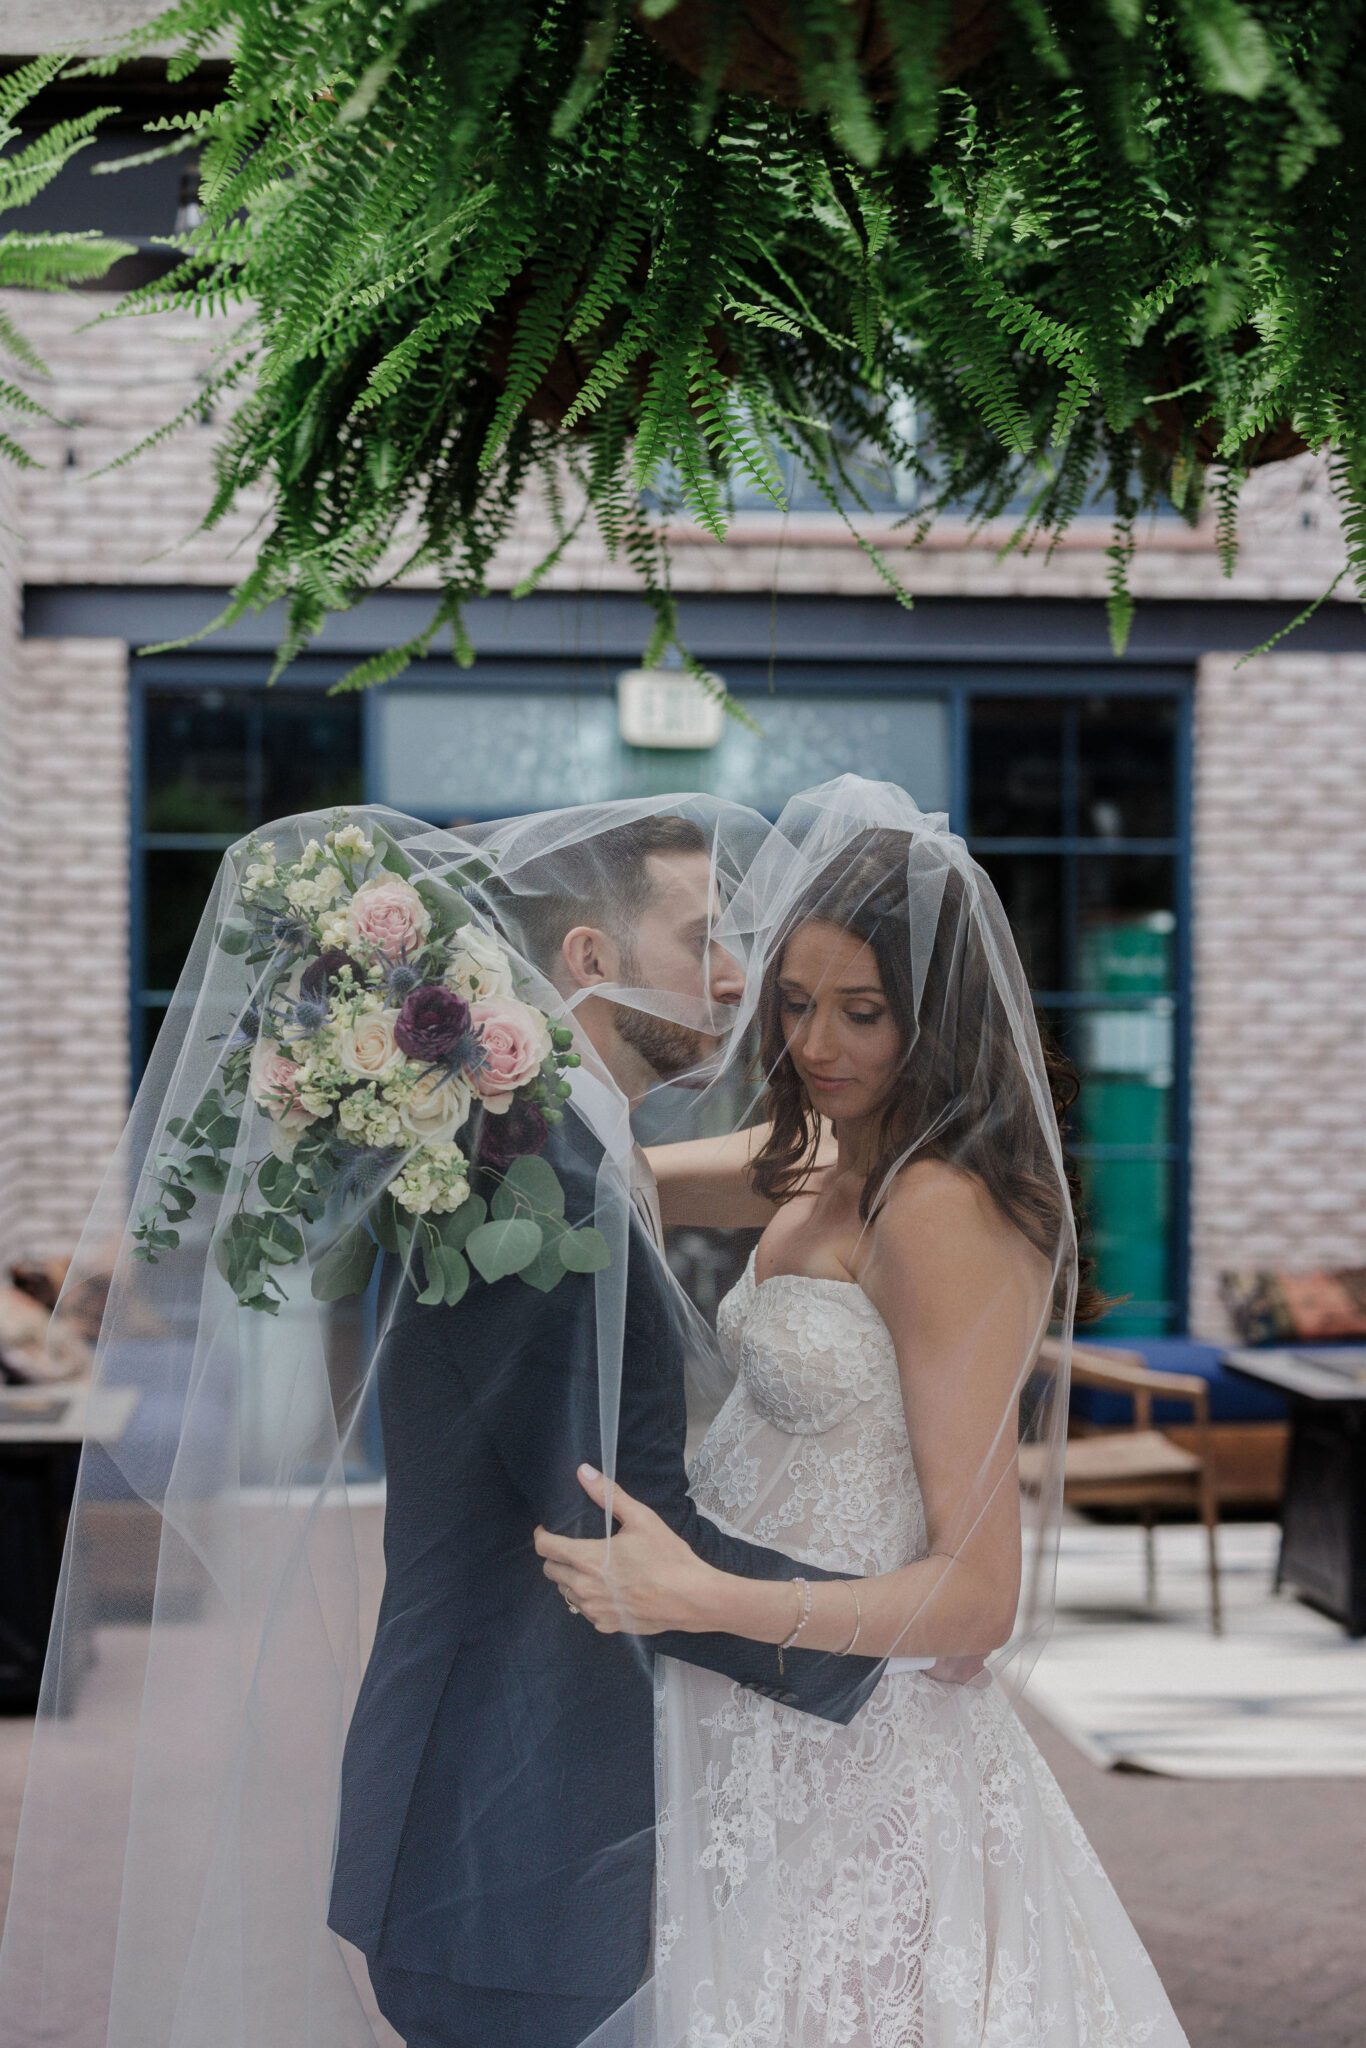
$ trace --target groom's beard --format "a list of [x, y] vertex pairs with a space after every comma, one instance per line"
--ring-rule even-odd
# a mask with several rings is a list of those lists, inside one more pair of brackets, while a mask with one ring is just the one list
[[718, 1050], [720, 1039], [620, 1002], [613, 1002], [614, 1019], [619, 1037], [638, 1054], [661, 1081], [671, 1081], [697, 1067]]

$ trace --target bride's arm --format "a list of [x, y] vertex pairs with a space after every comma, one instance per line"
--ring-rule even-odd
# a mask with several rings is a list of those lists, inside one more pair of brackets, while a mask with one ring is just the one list
[[[1007, 1640], [1014, 1622], [1021, 1568], [1016, 1421], [1020, 1367], [1032, 1351], [1048, 1304], [1043, 1263], [1004, 1221], [975, 1183], [949, 1169], [925, 1167], [903, 1176], [880, 1216], [861, 1282], [892, 1331], [931, 1547], [927, 1557], [866, 1580], [812, 1583], [810, 1616], [798, 1639], [802, 1648], [836, 1652], [848, 1649], [859, 1611], [858, 1654], [947, 1657], [980, 1656]], [[763, 1583], [718, 1571], [698, 1560], [658, 1519], [616, 1490], [612, 1506], [622, 1525], [610, 1544], [537, 1536], [546, 1568], [599, 1630], [653, 1634], [665, 1629], [724, 1631], [778, 1644], [792, 1635], [805, 1599], [791, 1582]], [[604, 1481], [580, 1474], [595, 1500], [605, 1499]]]
[[[770, 1126], [765, 1123], [716, 1138], [703, 1138], [649, 1146], [645, 1150], [658, 1185], [661, 1218], [665, 1226], [684, 1225], [726, 1228], [762, 1228], [773, 1215], [775, 1204], [754, 1189], [750, 1175], [751, 1160], [766, 1140]], [[835, 1156], [835, 1141], [829, 1125], [823, 1122], [816, 1163], [823, 1166]]]

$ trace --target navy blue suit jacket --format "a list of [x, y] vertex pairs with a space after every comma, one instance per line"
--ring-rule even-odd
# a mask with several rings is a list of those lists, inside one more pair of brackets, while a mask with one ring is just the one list
[[[570, 1274], [546, 1296], [515, 1279], [473, 1285], [457, 1308], [422, 1307], [404, 1287], [377, 1362], [387, 1481], [384, 1587], [376, 1637], [346, 1742], [329, 1925], [369, 1954], [461, 1983], [572, 1996], [630, 1996], [648, 1960], [654, 1844], [652, 1649], [685, 1659], [835, 1722], [848, 1721], [873, 1688], [882, 1667], [868, 1660], [790, 1650], [780, 1682], [775, 1647], [728, 1636], [600, 1637], [544, 1577], [531, 1537], [537, 1521], [569, 1534], [601, 1534], [601, 1517], [574, 1477], [580, 1460], [601, 1464], [594, 1278]], [[686, 1491], [684, 1364], [656, 1254], [632, 1221], [615, 1471], [624, 1488], [653, 1507], [708, 1562], [754, 1578], [825, 1574], [723, 1533], [699, 1514]], [[596, 1164], [587, 1136], [567, 1119], [551, 1143], [571, 1219], [591, 1217]]]

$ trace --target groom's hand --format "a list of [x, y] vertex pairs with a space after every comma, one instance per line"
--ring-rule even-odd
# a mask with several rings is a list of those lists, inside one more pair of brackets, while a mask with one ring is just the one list
[[[709, 1628], [707, 1596], [711, 1581], [719, 1577], [653, 1510], [613, 1484], [609, 1500], [618, 1531], [609, 1539], [577, 1539], [557, 1535], [538, 1525], [533, 1540], [546, 1574], [570, 1604], [600, 1632], [650, 1635], [673, 1630], [696, 1632]], [[577, 1476], [586, 1493], [599, 1507], [608, 1507], [608, 1482], [593, 1466], [580, 1465]]]
[[927, 1670], [926, 1676], [943, 1682], [961, 1684], [971, 1683], [985, 1668], [985, 1660], [980, 1656], [941, 1657]]

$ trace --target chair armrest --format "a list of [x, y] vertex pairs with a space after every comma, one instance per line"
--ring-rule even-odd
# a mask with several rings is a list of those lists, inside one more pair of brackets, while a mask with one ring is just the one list
[[[1208, 1419], [1209, 1393], [1208, 1383], [1197, 1374], [1166, 1372], [1149, 1368], [1141, 1353], [1109, 1350], [1074, 1344], [1071, 1357], [1071, 1377], [1077, 1383], [1127, 1394], [1137, 1402], [1139, 1397], [1156, 1395], [1189, 1404], [1197, 1420]], [[1041, 1348], [1039, 1363], [1047, 1369], [1056, 1370], [1059, 1361], [1057, 1344], [1048, 1339]]]

